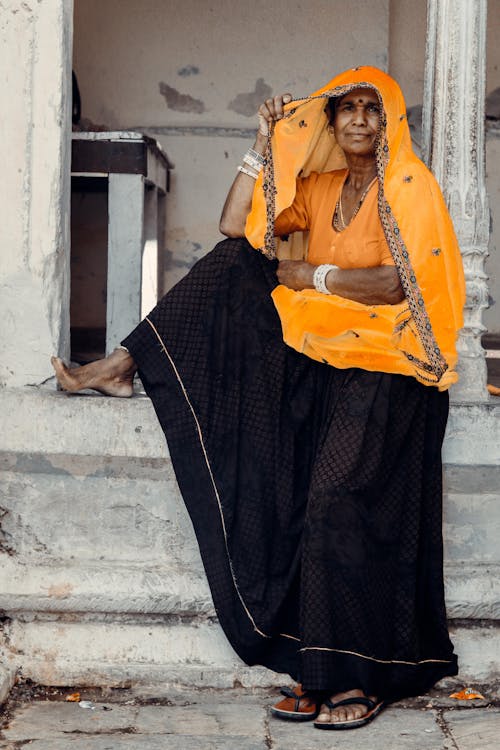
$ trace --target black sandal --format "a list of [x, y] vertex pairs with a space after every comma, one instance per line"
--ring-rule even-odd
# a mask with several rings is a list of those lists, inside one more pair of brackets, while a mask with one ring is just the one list
[[358, 728], [367, 724], [371, 721], [378, 715], [385, 705], [383, 701], [377, 703], [366, 697], [362, 696], [344, 699], [334, 703], [329, 699], [322, 702], [331, 710], [341, 706], [360, 704], [365, 706], [369, 709], [366, 714], [359, 718], [346, 721], [314, 722], [314, 727], [319, 729], [332, 730], [341, 730]]

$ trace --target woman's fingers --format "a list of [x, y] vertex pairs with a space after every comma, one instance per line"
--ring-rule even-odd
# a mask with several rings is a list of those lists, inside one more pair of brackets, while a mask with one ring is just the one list
[[[284, 112], [283, 105], [291, 101], [292, 99], [292, 95], [288, 93], [276, 96], [275, 97], [266, 99], [261, 105], [258, 110], [259, 124], [259, 129], [267, 134], [267, 129], [272, 122], [282, 119]], [[267, 128], [265, 128], [265, 124], [267, 124]]]
[[282, 118], [284, 113], [283, 105], [291, 101], [293, 97], [288, 93], [284, 94], [278, 95], [273, 98], [270, 98], [265, 101], [263, 106], [266, 108], [273, 120], [277, 120]]
[[290, 102], [292, 98], [291, 94], [287, 93], [285, 94], [276, 96], [273, 101], [275, 114], [275, 119], [282, 119], [284, 112], [283, 105]]

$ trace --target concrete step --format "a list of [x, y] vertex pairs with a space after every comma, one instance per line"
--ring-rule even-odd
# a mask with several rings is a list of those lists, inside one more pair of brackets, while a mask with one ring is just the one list
[[[0, 657], [8, 668], [19, 668], [23, 677], [45, 685], [115, 686], [178, 685], [221, 688], [240, 683], [244, 686], [274, 686], [289, 683], [289, 678], [261, 667], [247, 667], [233, 651], [216, 621], [158, 617], [134, 619], [127, 617], [107, 617], [88, 619], [76, 612], [69, 617], [31, 616], [28, 620], [20, 617], [4, 622], [1, 630]], [[480, 623], [475, 625], [451, 623], [450, 631], [460, 663], [460, 675], [448, 683], [477, 684], [496, 683], [499, 671], [500, 629]]]
[[[168, 455], [164, 438], [148, 398], [144, 396], [137, 396], [131, 399], [113, 399], [98, 395], [70, 395], [47, 388], [0, 389], [0, 401], [3, 428], [0, 432], [0, 452], [31, 453], [108, 456], [124, 456], [152, 458], [164, 458]], [[500, 467], [500, 400], [492, 397], [483, 403], [452, 403], [443, 452], [445, 463], [468, 466], [481, 465]]]
[[[137, 562], [94, 562], [70, 560], [66, 561], [45, 559], [41, 562], [33, 558], [18, 558], [0, 554], [0, 611], [10, 617], [35, 613], [51, 613], [61, 615], [73, 613], [88, 617], [94, 615], [108, 614], [137, 616], [162, 615], [166, 616], [177, 615], [184, 618], [199, 617], [215, 618], [215, 613], [207, 581], [202, 571], [183, 568], [172, 564], [154, 565]], [[452, 620], [500, 620], [500, 565], [478, 565], [445, 563], [445, 582], [448, 618]], [[195, 546], [194, 537], [190, 543]]]
[[[128, 605], [146, 612], [171, 612], [178, 606], [182, 614], [209, 612], [211, 605], [202, 565], [190, 520], [179, 493], [170, 460], [113, 456], [83, 456], [63, 454], [0, 453], [2, 533], [0, 544], [7, 557], [0, 574], [0, 605], [6, 612], [29, 608], [42, 611], [54, 606], [81, 611], [127, 611]], [[490, 466], [445, 466], [444, 529], [446, 582], [450, 618], [500, 619], [500, 553], [497, 542], [500, 532], [498, 468]]]
[[[19, 667], [26, 677], [47, 684], [121, 685], [157, 682], [192, 686], [271, 685], [282, 684], [283, 678], [265, 669], [249, 669], [235, 656], [217, 623], [192, 527], [177, 486], [166, 445], [149, 400], [139, 397], [127, 401], [96, 396], [69, 397], [59, 393], [23, 390], [0, 392], [3, 426], [0, 432], [0, 581], [0, 657], [11, 675]], [[445, 572], [448, 612], [461, 665], [460, 680], [493, 681], [500, 670], [500, 553], [497, 543], [500, 520], [500, 418], [500, 408], [490, 405], [460, 405], [452, 409], [445, 447]]]
[[70, 560], [66, 561], [44, 559], [42, 563], [31, 558], [21, 558], [2, 555], [0, 577], [0, 610], [10, 617], [32, 613], [78, 613], [82, 616], [109, 614], [142, 615], [176, 615], [180, 617], [216, 617], [206, 577], [201, 571], [195, 571], [170, 564], [158, 565], [136, 562], [96, 562]]
[[[169, 457], [158, 458], [40, 453], [2, 452], [0, 456], [1, 490], [1, 529], [0, 548], [11, 555], [55, 559], [73, 559], [93, 561], [136, 561], [142, 564], [164, 562], [201, 573], [202, 566], [193, 537], [192, 526], [179, 492]], [[489, 465], [466, 466], [447, 464], [444, 468], [444, 519], [445, 559], [451, 564], [466, 562], [473, 565], [500, 564], [500, 553], [497, 542], [500, 531], [500, 516], [498, 502], [500, 495], [500, 468]]]
[[285, 678], [262, 667], [249, 669], [237, 656], [229, 645], [218, 623], [208, 620], [156, 617], [145, 618], [107, 617], [87, 619], [78, 615], [70, 618], [44, 617], [14, 618], [3, 625], [3, 644], [0, 648], [0, 657], [8, 664], [13, 664], [22, 655], [21, 675], [44, 685], [120, 686], [150, 684], [191, 685], [197, 687], [230, 687], [237, 681], [246, 686], [282, 685]]

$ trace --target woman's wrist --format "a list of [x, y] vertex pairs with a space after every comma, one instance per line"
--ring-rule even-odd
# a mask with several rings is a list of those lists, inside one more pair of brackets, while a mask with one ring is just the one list
[[338, 271], [338, 266], [331, 264], [321, 264], [315, 267], [313, 275], [313, 285], [316, 291], [326, 294], [331, 294], [332, 292], [330, 287], [327, 283], [327, 277], [331, 277], [333, 271]]
[[262, 134], [263, 133], [258, 132], [256, 138], [255, 142], [252, 148], [259, 153], [263, 155], [267, 148], [267, 143], [268, 141], [267, 136]]

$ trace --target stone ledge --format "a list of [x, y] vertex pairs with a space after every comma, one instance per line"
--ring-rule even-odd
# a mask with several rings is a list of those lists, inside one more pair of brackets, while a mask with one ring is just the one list
[[160, 565], [154, 566], [138, 563], [90, 563], [86, 561], [45, 561], [41, 564], [34, 560], [13, 558], [3, 555], [1, 559], [0, 582], [0, 609], [9, 616], [25, 613], [72, 613], [79, 618], [88, 613], [149, 614], [185, 616], [216, 616], [207, 581], [197, 570], [187, 570], [171, 565]]
[[443, 448], [443, 460], [445, 464], [466, 465], [491, 465], [500, 467], [500, 398], [495, 401], [489, 401], [482, 403], [452, 403]]
[[282, 684], [284, 678], [264, 668], [250, 669], [235, 654], [217, 623], [179, 624], [150, 623], [143, 625], [112, 621], [106, 622], [73, 622], [57, 619], [47, 621], [39, 620], [25, 622], [18, 620], [4, 623], [0, 636], [0, 658], [13, 669], [20, 668], [23, 677], [47, 685], [73, 684], [95, 686], [118, 686], [129, 683], [160, 683], [190, 685], [196, 687], [229, 687], [238, 679], [244, 684], [257, 686]]
[[[150, 623], [146, 625], [130, 624], [112, 620], [100, 623], [67, 621], [56, 618], [50, 621], [4, 622], [0, 636], [0, 657], [11, 670], [21, 668], [22, 676], [46, 685], [114, 686], [160, 683], [164, 685], [186, 685], [192, 687], [229, 687], [237, 681], [244, 686], [272, 686], [287, 683], [289, 679], [260, 667], [250, 668], [243, 664], [230, 647], [217, 623], [179, 624]], [[500, 628], [497, 622], [473, 626], [468, 624], [452, 625], [450, 631], [460, 662], [459, 682], [463, 684], [496, 683], [500, 666]]]
[[[181, 567], [174, 564], [152, 565], [144, 564], [139, 561], [127, 562], [52, 561], [14, 558], [3, 555], [0, 559], [0, 610], [10, 617], [36, 616], [42, 613], [66, 614], [78, 619], [94, 615], [109, 614], [122, 616], [131, 624], [144, 624], [148, 616], [174, 616], [182, 618], [202, 617], [211, 619], [215, 614], [208, 584], [201, 570]], [[500, 564], [480, 565], [445, 563], [445, 585], [448, 616], [450, 620], [500, 620]]]
[[445, 563], [444, 569], [446, 607], [449, 620], [498, 620], [500, 628], [500, 563], [488, 565], [475, 565], [468, 563]]
[[[0, 550], [31, 560], [31, 565], [77, 560], [81, 564], [140, 563], [146, 567], [159, 565], [200, 572], [201, 563], [190, 520], [180, 494], [170, 460], [162, 458], [69, 455], [62, 453], [39, 453], [35, 454], [0, 452], [0, 499], [1, 517]], [[500, 530], [500, 467], [488, 466], [446, 465], [444, 471], [444, 522], [445, 562], [457, 564], [467, 561], [475, 569], [480, 565], [499, 565], [498, 537]]]
[[3, 428], [0, 434], [0, 451], [28, 453], [62, 453], [87, 456], [129, 456], [141, 458], [167, 458], [168, 454], [165, 439], [148, 397], [138, 396], [128, 399], [109, 398], [98, 395], [70, 395], [55, 391], [47, 391], [36, 388], [12, 389], [0, 389], [0, 408], [2, 415]]
[[[65, 453], [77, 455], [124, 456], [151, 458], [167, 458], [168, 454], [164, 438], [149, 400], [142, 395], [128, 399], [108, 398], [97, 394], [76, 396], [38, 388], [0, 388], [0, 407], [3, 418], [3, 428], [0, 435], [0, 451], [30, 453]], [[454, 403], [451, 407], [443, 455], [445, 463], [464, 465], [482, 464], [500, 466], [500, 404], [498, 400], [481, 403]]]

